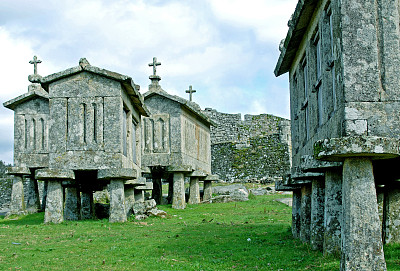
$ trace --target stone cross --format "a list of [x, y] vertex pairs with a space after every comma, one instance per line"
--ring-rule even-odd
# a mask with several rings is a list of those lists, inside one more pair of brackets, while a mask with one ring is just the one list
[[156, 66], [158, 66], [162, 64], [159, 62], [157, 62], [157, 58], [155, 57], [153, 57], [153, 62], [147, 65], [154, 67], [153, 68], [153, 76], [156, 76]]
[[189, 93], [189, 100], [192, 101], [192, 94], [196, 92], [197, 91], [192, 89], [192, 85], [190, 85], [189, 88], [189, 90], [186, 90], [186, 93]]
[[33, 58], [33, 60], [29, 61], [29, 63], [34, 65], [34, 75], [37, 75], [37, 64], [41, 63], [42, 61], [37, 59], [37, 58], [36, 54]]

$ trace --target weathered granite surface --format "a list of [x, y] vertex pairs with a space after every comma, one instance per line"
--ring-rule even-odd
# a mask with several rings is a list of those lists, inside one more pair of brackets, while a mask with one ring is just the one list
[[355, 156], [370, 157], [373, 159], [388, 159], [398, 157], [400, 153], [399, 149], [400, 143], [398, 139], [372, 136], [353, 136], [347, 137], [326, 139], [316, 142], [314, 149], [314, 153], [317, 159], [326, 160], [341, 161], [346, 157]]
[[199, 182], [199, 178], [197, 177], [191, 177], [190, 180], [190, 184], [189, 195], [188, 204], [199, 204], [200, 202], [200, 193]]
[[24, 181], [27, 185], [26, 190], [26, 209], [28, 213], [35, 213], [39, 211], [40, 211], [41, 207], [40, 202], [38, 185], [37, 181], [33, 178], [29, 176], [28, 177], [24, 177]]
[[301, 224], [301, 198], [302, 200], [301, 194], [301, 190], [299, 189], [295, 189], [297, 190], [293, 190], [292, 201], [292, 233], [294, 238], [300, 238]]
[[208, 201], [212, 199], [212, 181], [204, 181], [203, 196], [203, 201]]
[[384, 224], [385, 226], [384, 230], [385, 234], [384, 233], [385, 238], [384, 243], [400, 243], [400, 188], [389, 188], [386, 195], [385, 206], [385, 214], [386, 220]]
[[300, 239], [304, 242], [310, 242], [311, 220], [311, 196], [312, 192], [311, 185], [304, 185], [301, 189], [301, 197], [300, 218]]
[[63, 214], [64, 208], [64, 199], [62, 186], [60, 181], [49, 180], [48, 183], [47, 193], [46, 206], [45, 212], [44, 223], [59, 223], [63, 222], [64, 218]]
[[264, 114], [258, 115], [245, 115], [243, 121], [240, 114], [232, 114], [222, 113], [210, 108], [206, 108], [203, 112], [216, 122], [217, 126], [211, 126], [211, 158], [212, 172], [219, 175], [222, 180], [229, 181], [233, 181], [239, 179], [246, 180], [255, 178], [259, 179], [266, 178], [272, 181], [283, 176], [289, 172], [291, 151], [290, 142], [290, 122], [285, 119], [271, 115]]
[[174, 194], [173, 192], [172, 207], [175, 209], [184, 209], [186, 206], [185, 194], [184, 185], [184, 174], [179, 172], [177, 172], [173, 174], [173, 188]]
[[379, 218], [372, 163], [368, 158], [349, 158], [344, 161], [343, 170], [343, 188], [342, 192], [343, 198], [343, 213], [342, 236], [342, 251], [341, 270], [386, 270], [386, 264], [384, 258], [381, 225]]
[[311, 209], [311, 221], [310, 238], [310, 242], [312, 249], [317, 250], [321, 250], [322, 252], [324, 240], [324, 219], [325, 197], [325, 185], [323, 180], [314, 179], [312, 180]]
[[65, 189], [65, 197], [64, 216], [64, 220], [80, 220], [81, 200], [80, 194], [76, 187], [68, 187], [66, 188]]
[[127, 213], [125, 207], [124, 181], [121, 179], [112, 179], [110, 182], [109, 188], [110, 194], [110, 215], [109, 220], [111, 223], [118, 222], [126, 222], [127, 220]]
[[341, 235], [342, 213], [342, 174], [341, 170], [330, 170], [325, 173], [325, 188], [324, 225], [324, 242], [323, 246], [324, 254], [333, 254], [339, 256], [341, 251]]
[[13, 177], [12, 190], [10, 206], [10, 212], [7, 214], [21, 214], [25, 213], [24, 191], [23, 186], [23, 180], [21, 176], [16, 175]]
[[81, 194], [81, 207], [80, 211], [81, 219], [93, 219], [95, 210], [94, 209], [94, 204], [93, 193], [90, 191], [82, 191]]

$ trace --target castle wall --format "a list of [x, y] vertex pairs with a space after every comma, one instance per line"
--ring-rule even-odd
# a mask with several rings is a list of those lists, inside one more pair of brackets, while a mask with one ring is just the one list
[[211, 127], [211, 159], [212, 173], [219, 175], [221, 179], [227, 181], [256, 179], [269, 180], [271, 181], [282, 177], [289, 172], [291, 152], [290, 124], [289, 120], [268, 114], [254, 115], [245, 115], [243, 121], [240, 114], [232, 114], [222, 113], [207, 107], [203, 113], [209, 116], [219, 126]]

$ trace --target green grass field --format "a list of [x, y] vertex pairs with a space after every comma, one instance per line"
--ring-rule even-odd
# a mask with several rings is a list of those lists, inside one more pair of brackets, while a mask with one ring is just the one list
[[[311, 251], [309, 246], [292, 238], [290, 226], [291, 222], [291, 208], [274, 200], [287, 195], [254, 196], [253, 197], [248, 202], [190, 205], [184, 210], [175, 210], [167, 205], [158, 207], [168, 212], [168, 218], [150, 218], [142, 222], [133, 220], [122, 224], [111, 224], [106, 220], [67, 222], [57, 225], [43, 225], [43, 213], [12, 219], [0, 218], [0, 270], [212, 270], [339, 270], [339, 259], [324, 257], [321, 252]], [[400, 270], [400, 245], [385, 247], [388, 270]]]

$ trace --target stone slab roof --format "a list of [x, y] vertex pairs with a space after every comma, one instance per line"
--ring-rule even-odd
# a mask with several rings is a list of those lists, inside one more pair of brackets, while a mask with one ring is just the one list
[[28, 92], [21, 95], [15, 98], [10, 100], [3, 103], [4, 107], [13, 110], [19, 105], [28, 101], [35, 98], [39, 98], [48, 99], [49, 97], [48, 93], [41, 88], [40, 84], [31, 84], [28, 88]]
[[187, 100], [178, 96], [169, 94], [161, 88], [156, 88], [158, 89], [152, 89], [143, 94], [144, 98], [145, 99], [146, 99], [155, 95], [159, 95], [166, 98], [176, 102], [180, 104], [193, 113], [199, 117], [204, 121], [209, 124], [213, 126], [217, 126], [217, 124], [201, 111], [201, 109], [199, 105], [193, 102]]
[[140, 86], [135, 84], [131, 77], [114, 72], [96, 67], [90, 65], [86, 59], [82, 58], [79, 62], [79, 66], [74, 67], [46, 76], [41, 79], [41, 83], [44, 89], [48, 92], [48, 87], [50, 83], [54, 82], [63, 78], [68, 77], [73, 75], [84, 71], [88, 72], [114, 80], [119, 81], [124, 87], [126, 89], [129, 96], [137, 107], [140, 113], [145, 116], [149, 116], [150, 113], [144, 104], [143, 96], [139, 92]]
[[276, 65], [274, 72], [275, 76], [279, 76], [287, 72], [288, 72], [295, 57], [298, 48], [300, 44], [310, 22], [316, 5], [319, 0], [299, 0], [294, 13], [288, 23], [289, 29], [286, 37], [283, 44], [282, 48], [280, 48], [281, 52], [280, 56]]

